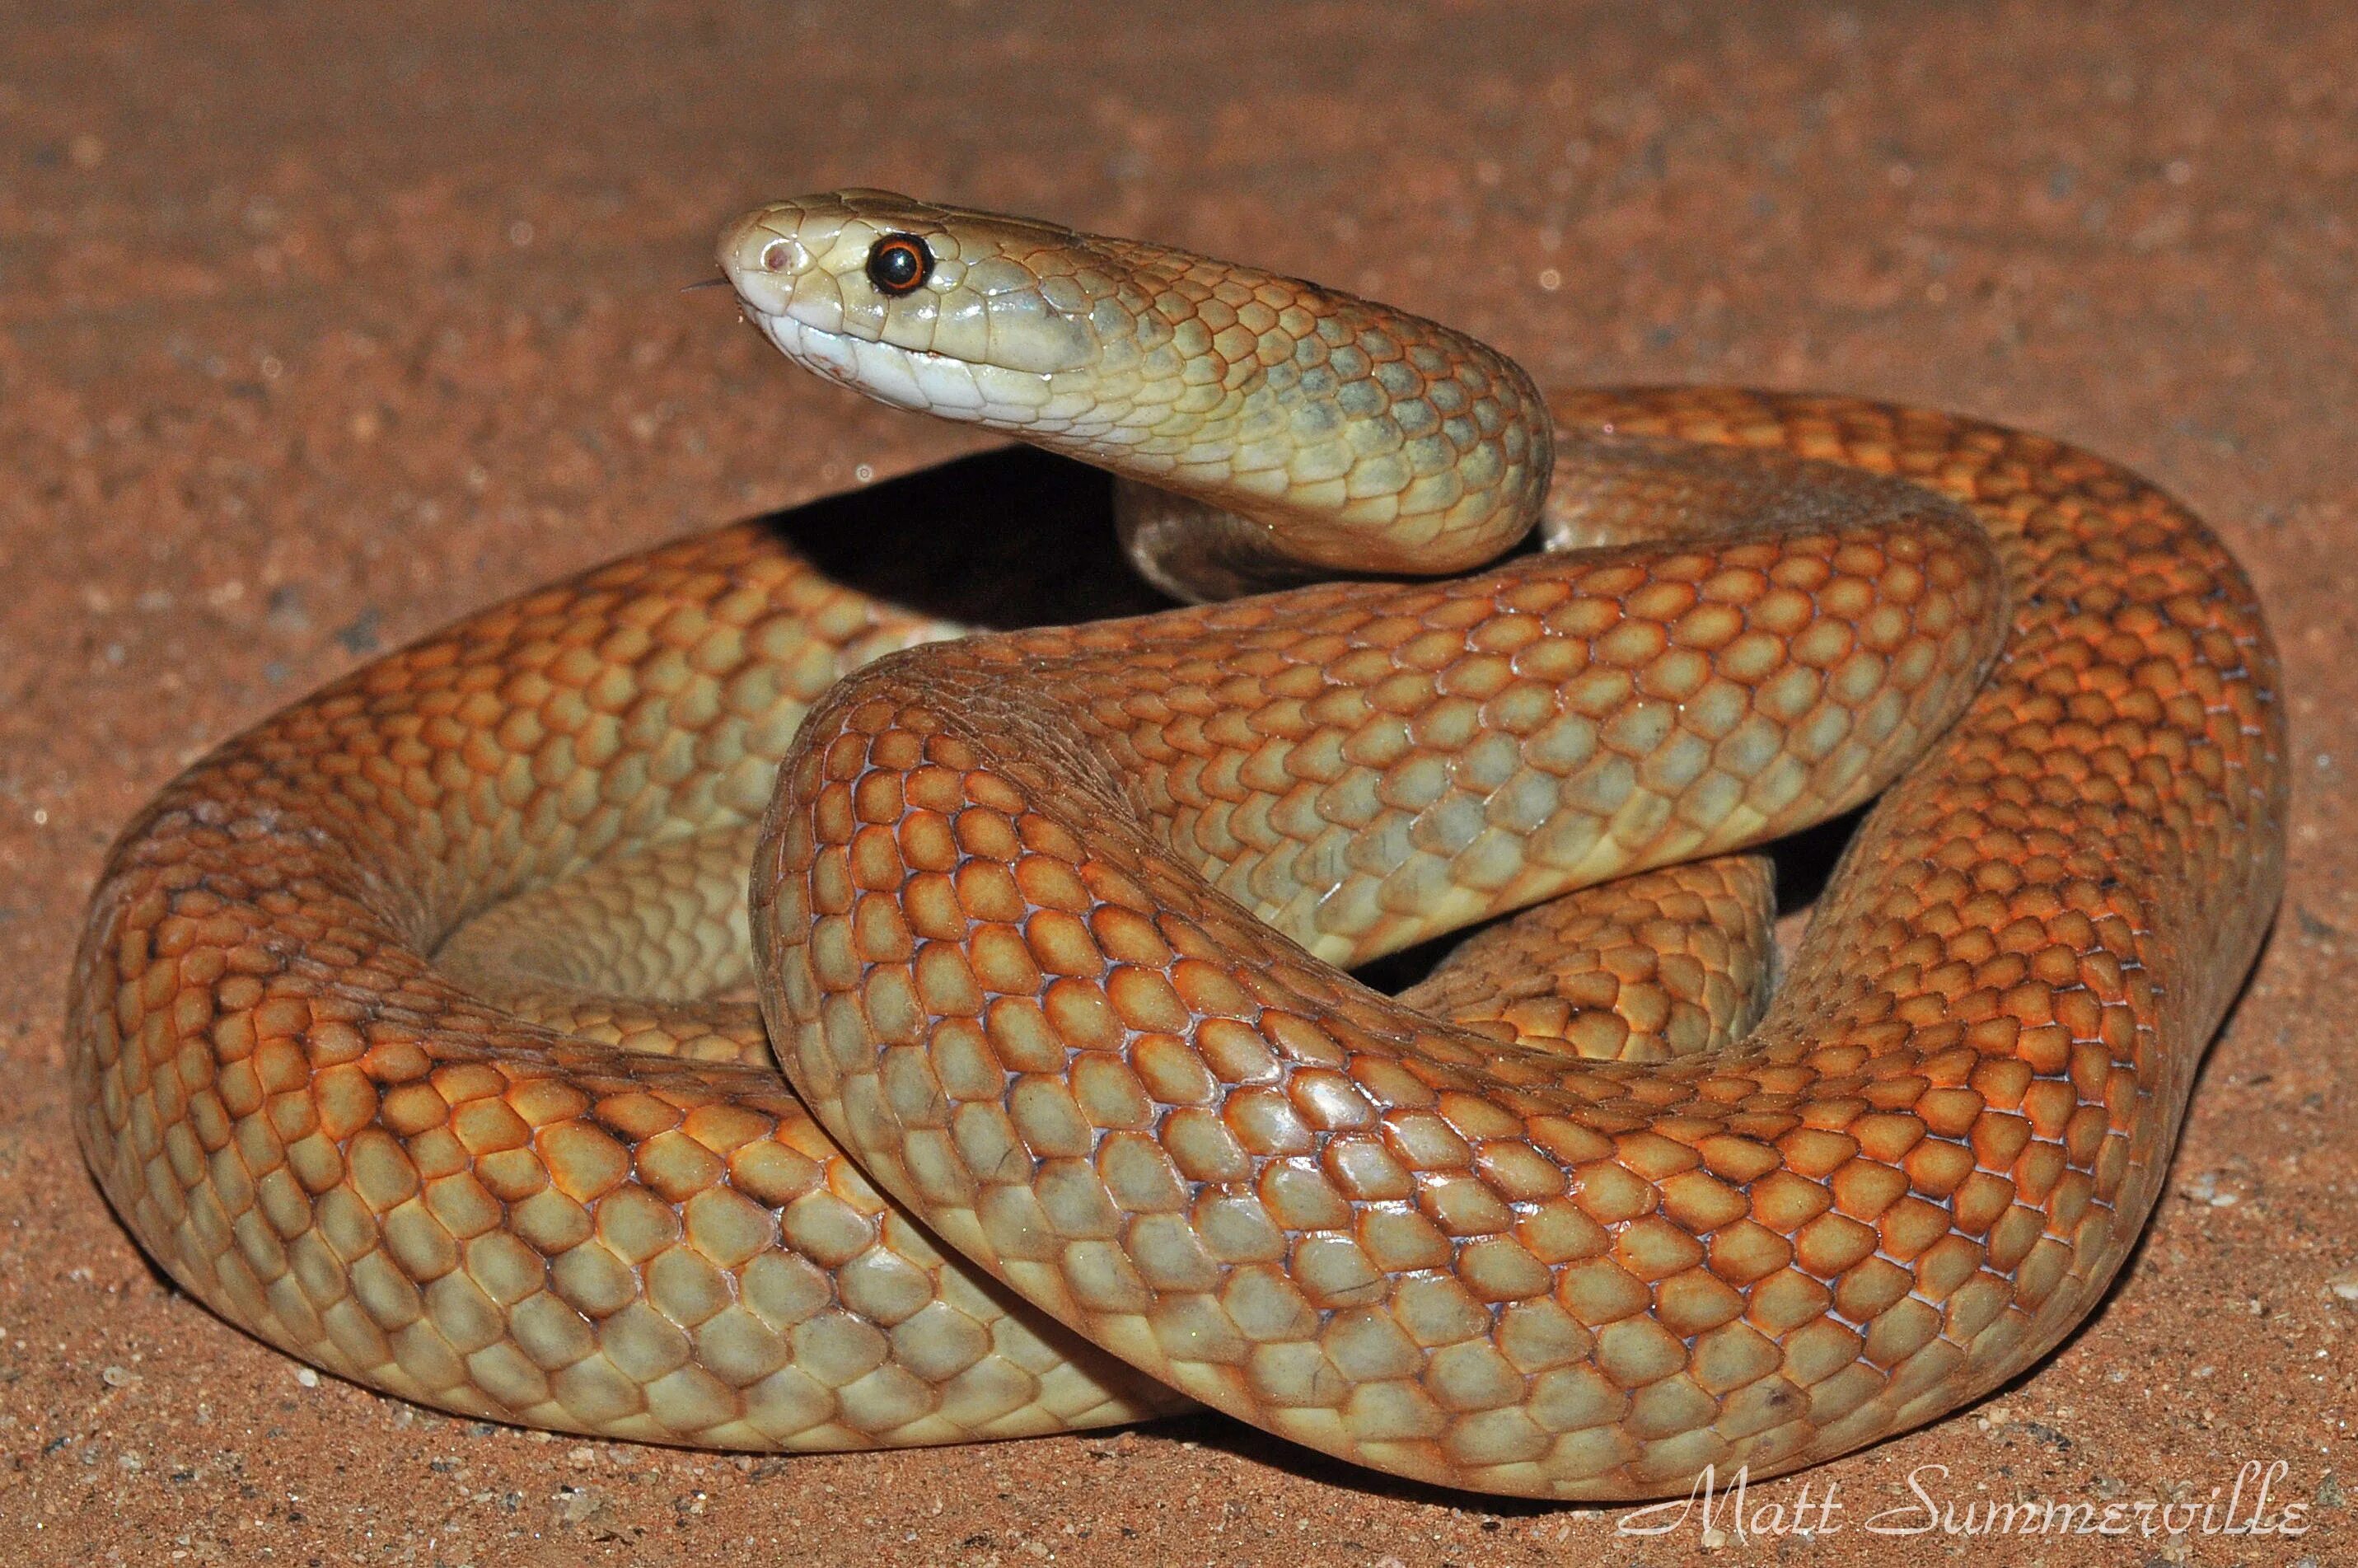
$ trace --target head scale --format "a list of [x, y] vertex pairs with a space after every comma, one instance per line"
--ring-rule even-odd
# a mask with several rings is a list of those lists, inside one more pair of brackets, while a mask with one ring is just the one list
[[790, 359], [888, 402], [956, 417], [977, 417], [994, 389], [976, 384], [1006, 375], [1031, 378], [1088, 368], [1098, 355], [1101, 330], [1128, 335], [1131, 322], [1109, 303], [1114, 278], [1087, 267], [1088, 239], [1054, 225], [926, 203], [888, 191], [852, 189], [773, 202], [735, 222], [721, 236], [718, 258], [751, 317]]

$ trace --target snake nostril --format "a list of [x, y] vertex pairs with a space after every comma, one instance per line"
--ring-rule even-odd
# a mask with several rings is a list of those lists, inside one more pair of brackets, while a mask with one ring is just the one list
[[761, 253], [761, 263], [764, 269], [773, 273], [785, 271], [794, 264], [795, 248], [791, 241], [778, 238], [766, 245]]

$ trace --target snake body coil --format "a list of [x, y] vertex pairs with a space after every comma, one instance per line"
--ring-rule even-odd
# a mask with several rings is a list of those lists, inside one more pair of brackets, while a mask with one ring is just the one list
[[[1183, 498], [1130, 498], [1128, 540], [1156, 579], [1204, 598], [1315, 568], [1410, 575], [1478, 567], [1538, 522], [1551, 549], [1451, 580], [1331, 583], [1124, 622], [973, 638], [829, 582], [758, 527], [671, 544], [474, 616], [264, 721], [171, 783], [115, 845], [73, 971], [70, 1025], [82, 1145], [116, 1211], [175, 1279], [226, 1317], [320, 1367], [444, 1409], [579, 1432], [719, 1446], [809, 1448], [960, 1441], [1135, 1418], [1195, 1399], [1360, 1464], [1455, 1486], [1563, 1498], [1660, 1495], [1711, 1465], [1790, 1470], [1928, 1421], [2020, 1372], [2091, 1309], [2154, 1204], [2201, 1054], [2251, 961], [2281, 888], [2286, 750], [2273, 651], [2248, 582], [2202, 524], [2133, 474], [2051, 441], [1937, 413], [1716, 388], [1539, 395], [1512, 363], [1451, 331], [1315, 287], [1159, 249], [863, 191], [766, 207], [730, 228], [720, 254], [750, 316], [794, 358], [890, 401], [1016, 431]], [[1765, 1011], [1767, 881], [1745, 849], [1881, 791]], [[1336, 968], [1529, 904], [1392, 1000]]]

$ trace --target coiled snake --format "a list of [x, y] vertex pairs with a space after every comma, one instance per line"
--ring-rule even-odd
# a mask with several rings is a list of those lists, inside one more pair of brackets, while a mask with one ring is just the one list
[[[2132, 473], [2050, 440], [1944, 415], [1841, 399], [1705, 388], [1540, 394], [1514, 363], [1451, 330], [1315, 286], [1147, 245], [856, 190], [768, 206], [730, 227], [719, 253], [748, 316], [797, 362], [889, 402], [1001, 428], [1127, 474], [1124, 535], [1150, 576], [1197, 599], [1337, 569], [1370, 576], [1112, 622], [973, 638], [833, 583], [752, 525], [666, 545], [475, 615], [262, 722], [173, 781], [114, 848], [73, 971], [70, 1022], [81, 1143], [116, 1212], [176, 1281], [233, 1322], [321, 1368], [445, 1410], [622, 1438], [757, 1449], [944, 1443], [1127, 1420], [1195, 1400], [1358, 1464], [1463, 1487], [1570, 1498], [1660, 1495], [1711, 1464], [1766, 1476], [1853, 1449], [1975, 1399], [2045, 1352], [2093, 1306], [2153, 1206], [2200, 1056], [2256, 950], [2282, 882], [2285, 741], [2274, 652], [2244, 575], [2199, 520]], [[1881, 791], [1769, 1002], [1767, 873], [1742, 850]], [[1527, 904], [1392, 1000], [1337, 968]], [[1486, 567], [1537, 524], [1549, 548]]]

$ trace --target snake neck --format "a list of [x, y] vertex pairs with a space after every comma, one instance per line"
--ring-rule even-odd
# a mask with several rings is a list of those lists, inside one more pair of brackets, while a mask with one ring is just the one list
[[1528, 374], [1504, 355], [1442, 325], [1303, 281], [1141, 243], [1096, 241], [1120, 279], [1109, 317], [1127, 329], [1101, 333], [1098, 362], [1068, 378], [1091, 388], [1095, 417], [1057, 433], [1011, 427], [1015, 433], [1107, 467], [1232, 519], [1197, 522], [1208, 543], [1179, 553], [1208, 556], [1254, 587], [1329, 572], [1440, 574], [1465, 570], [1497, 557], [1530, 530], [1548, 485], [1551, 454], [1547, 409]]

